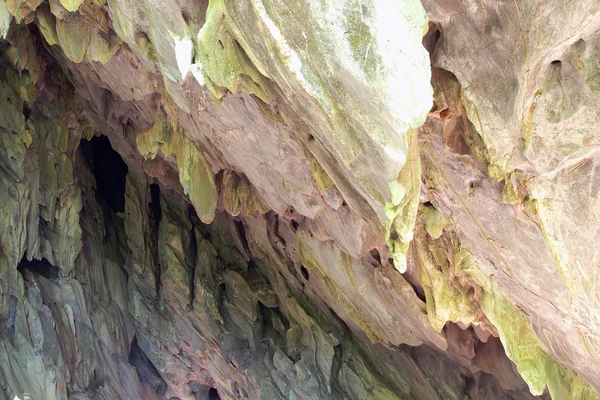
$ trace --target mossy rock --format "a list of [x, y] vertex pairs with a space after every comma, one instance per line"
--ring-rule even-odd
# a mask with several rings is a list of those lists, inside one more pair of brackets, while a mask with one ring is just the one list
[[137, 136], [136, 141], [140, 153], [146, 158], [152, 159], [156, 157], [160, 148], [164, 153], [175, 157], [179, 171], [179, 178], [185, 192], [189, 197], [197, 212], [200, 219], [205, 223], [211, 223], [215, 216], [218, 195], [213, 173], [201, 150], [177, 127], [173, 127], [160, 113], [154, 124], [148, 129]]
[[242, 92], [255, 95], [267, 104], [271, 101], [264, 88], [264, 78], [253, 65], [229, 29], [226, 17], [226, 10], [223, 0], [210, 0], [206, 16], [206, 21], [198, 35], [196, 49], [196, 55], [201, 63], [204, 80], [212, 95], [217, 99], [223, 98], [228, 92], [235, 93]]

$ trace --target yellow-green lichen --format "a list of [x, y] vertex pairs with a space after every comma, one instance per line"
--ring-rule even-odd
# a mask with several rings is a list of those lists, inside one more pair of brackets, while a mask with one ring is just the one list
[[433, 206], [423, 206], [423, 215], [425, 219], [425, 224], [426, 230], [429, 235], [432, 239], [437, 239], [441, 236], [442, 232], [446, 225], [446, 220], [442, 213]]
[[1, 1], [5, 3], [7, 11], [15, 18], [16, 22], [20, 24], [23, 20], [24, 16], [22, 12], [24, 9], [22, 8], [23, 2], [22, 0], [3, 0]]
[[362, 68], [367, 78], [371, 81], [377, 81], [380, 77], [381, 71], [380, 65], [384, 64], [380, 55], [377, 42], [374, 38], [371, 26], [368, 24], [369, 20], [374, 19], [376, 10], [371, 7], [363, 5], [361, 1], [357, 0], [353, 3], [349, 4], [346, 8], [345, 21], [345, 27], [348, 34], [348, 41], [353, 57]]
[[534, 96], [534, 98], [528, 110], [521, 123], [521, 129], [522, 141], [520, 145], [520, 150], [525, 153], [529, 147], [534, 134], [534, 128], [533, 119], [535, 110], [537, 106], [537, 101], [541, 96], [541, 92], [537, 91]]
[[56, 28], [56, 19], [54, 15], [50, 12], [50, 8], [44, 4], [37, 9], [36, 15], [38, 26], [44, 38], [49, 45], [55, 45], [59, 44], [59, 39]]
[[111, 17], [112, 25], [114, 29], [117, 34], [124, 42], [131, 43], [135, 42], [135, 32], [134, 30], [135, 24], [126, 17], [128, 17], [121, 7], [119, 0], [107, 0], [108, 6], [111, 12]]
[[108, 62], [113, 55], [119, 50], [120, 46], [120, 40], [108, 40], [97, 30], [93, 30], [92, 33], [90, 43], [87, 52], [86, 59], [89, 61], [96, 61], [104, 64]]
[[178, 127], [174, 127], [160, 114], [155, 123], [148, 129], [137, 136], [136, 140], [138, 149], [143, 156], [151, 159], [156, 157], [159, 149], [165, 153], [175, 157], [179, 171], [179, 178], [185, 192], [189, 197], [197, 212], [200, 219], [205, 223], [210, 223], [214, 218], [218, 196], [213, 174], [203, 154]]
[[549, 354], [535, 333], [525, 313], [515, 305], [500, 294], [497, 285], [493, 283], [488, 289], [483, 291], [481, 303], [485, 313], [497, 329], [508, 356], [516, 365], [519, 372], [528, 385], [533, 395], [541, 395], [547, 386], [553, 399], [594, 400], [600, 400], [600, 396], [584, 379], [557, 363]]
[[154, 46], [146, 34], [142, 32], [137, 32], [135, 36], [135, 42], [136, 46], [144, 56], [148, 60], [152, 62], [158, 62], [159, 60]]
[[504, 178], [504, 187], [502, 193], [502, 202], [506, 204], [513, 205], [518, 205], [522, 200], [518, 190], [513, 182], [516, 178], [514, 172], [513, 172]]
[[229, 29], [225, 14], [226, 10], [223, 0], [210, 0], [206, 16], [206, 21], [198, 35], [196, 46], [196, 56], [199, 60], [204, 81], [213, 96], [217, 99], [221, 99], [229, 92], [234, 93], [243, 92], [255, 95], [265, 102], [270, 102], [269, 97], [265, 91], [263, 77], [253, 65]]
[[5, 39], [9, 29], [12, 17], [6, 5], [5, 0], [0, 0], [0, 38]]
[[[458, 276], [468, 274], [469, 262], [470, 258], [452, 241], [431, 240], [427, 236], [424, 224], [420, 222], [415, 229], [414, 251], [418, 275], [426, 295], [428, 315], [431, 325], [440, 332], [448, 321], [468, 325], [473, 323], [478, 324], [486, 323], [480, 307], [473, 297], [475, 288], [469, 284], [462, 284]], [[450, 243], [450, 246], [445, 246], [445, 243]]]
[[40, 7], [37, 17], [40, 30], [50, 45], [59, 44], [66, 55], [71, 61], [79, 63], [85, 60], [107, 63], [120, 47], [121, 42], [117, 35], [108, 35], [108, 21], [103, 10], [94, 4], [84, 4], [78, 13], [57, 19], [47, 6]]
[[84, 60], [91, 41], [91, 27], [86, 25], [79, 18], [72, 18], [74, 19], [62, 20], [57, 20], [56, 29], [59, 43], [65, 54], [70, 60], [76, 63], [80, 63]]
[[229, 214], [236, 216], [240, 214], [247, 215], [251, 215], [257, 212], [265, 213], [269, 210], [263, 206], [254, 189], [246, 177], [240, 178], [236, 173], [229, 171], [224, 171], [221, 186], [221, 193], [224, 207]]
[[317, 185], [323, 192], [326, 191], [335, 185], [333, 181], [309, 149], [305, 145], [300, 142], [300, 145], [302, 149], [304, 154], [308, 160], [310, 164], [311, 170], [314, 178]]
[[70, 12], [74, 12], [78, 10], [80, 6], [84, 3], [84, 0], [60, 0], [60, 2], [64, 8], [68, 10]]
[[428, 315], [432, 326], [438, 330], [442, 329], [447, 321], [458, 322], [465, 324], [480, 324], [499, 335], [507, 354], [514, 363], [533, 394], [541, 395], [547, 386], [552, 397], [557, 399], [598, 400], [600, 396], [582, 377], [563, 367], [553, 359], [536, 334], [525, 312], [511, 302], [502, 292], [495, 280], [481, 271], [471, 253], [462, 247], [455, 235], [450, 235], [450, 241], [443, 242], [444, 236], [436, 240], [430, 240], [426, 234], [422, 221], [415, 230], [416, 238], [414, 242], [417, 272], [426, 294]]
[[386, 226], [386, 243], [392, 255], [395, 267], [403, 274], [407, 269], [406, 256], [409, 244], [412, 239], [414, 226], [418, 209], [421, 179], [421, 170], [420, 159], [417, 141], [417, 130], [411, 130], [408, 135], [409, 139], [408, 148], [408, 156], [405, 164], [396, 180], [389, 183], [391, 197], [391, 201], [385, 204], [386, 216], [388, 220]]

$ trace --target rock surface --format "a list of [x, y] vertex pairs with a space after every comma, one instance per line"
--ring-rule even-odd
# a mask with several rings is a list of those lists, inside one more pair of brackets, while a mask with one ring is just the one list
[[294, 1], [272, 0], [0, 0], [0, 399], [390, 399], [600, 399], [600, 239], [600, 206], [596, 123], [599, 100], [600, 5], [595, 1], [367, 0]]

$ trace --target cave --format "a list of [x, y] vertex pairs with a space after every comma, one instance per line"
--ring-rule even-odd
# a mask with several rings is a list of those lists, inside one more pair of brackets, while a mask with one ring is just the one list
[[600, 400], [600, 278], [600, 163], [598, 119], [600, 112], [600, 4], [588, 1], [334, 0], [273, 1], [174, 0], [0, 0], [0, 391], [0, 400], [30, 397], [34, 399], [197, 400], [221, 399], [402, 400], [470, 399], [475, 400]]
[[112, 147], [110, 141], [107, 136], [102, 135], [94, 136], [90, 141], [82, 139], [79, 146], [90, 169], [93, 173], [96, 183], [96, 197], [103, 199], [114, 212], [121, 212], [125, 211], [125, 192], [126, 178], [128, 171], [128, 167], [119, 154]]
[[45, 258], [38, 260], [36, 259], [28, 260], [25, 255], [16, 269], [22, 274], [26, 273], [26, 272], [34, 274], [39, 275], [49, 280], [53, 280], [54, 281], [58, 280], [60, 273], [59, 267], [53, 265]]
[[221, 399], [216, 388], [211, 387], [208, 394], [208, 400], [219, 400]]

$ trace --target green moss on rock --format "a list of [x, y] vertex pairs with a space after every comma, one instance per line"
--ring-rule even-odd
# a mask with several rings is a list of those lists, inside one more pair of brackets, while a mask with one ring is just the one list
[[532, 393], [540, 396], [547, 386], [553, 399], [594, 400], [600, 399], [600, 395], [591, 387], [587, 381], [559, 364], [550, 356], [542, 343], [535, 333], [525, 313], [505, 297], [501, 295], [496, 284], [491, 283], [490, 287], [483, 291], [481, 304], [487, 316], [497, 329], [508, 356], [516, 365], [519, 372], [528, 385]]
[[442, 213], [434, 207], [430, 206], [423, 206], [423, 215], [425, 219], [425, 227], [427, 232], [432, 239], [438, 239], [442, 234], [443, 229], [446, 225], [446, 220]]
[[54, 15], [50, 12], [50, 8], [46, 5], [41, 5], [36, 13], [36, 16], [38, 24], [37, 24], [44, 38], [49, 45], [58, 45], [60, 42], [57, 32], [56, 27], [56, 19]]
[[70, 12], [74, 12], [78, 10], [80, 6], [84, 3], [84, 0], [60, 0], [60, 2], [64, 8], [68, 10]]
[[406, 254], [408, 250], [409, 244], [413, 237], [413, 230], [418, 210], [421, 179], [421, 168], [419, 152], [417, 141], [417, 131], [412, 129], [409, 133], [408, 156], [405, 164], [396, 180], [389, 183], [391, 195], [391, 201], [385, 204], [385, 210], [388, 221], [386, 225], [386, 243], [392, 255], [395, 267], [403, 274], [407, 269]]
[[481, 325], [500, 337], [508, 356], [515, 364], [519, 372], [534, 395], [541, 395], [547, 386], [552, 397], [557, 399], [598, 400], [600, 396], [582, 377], [563, 367], [552, 358], [535, 332], [525, 312], [511, 302], [504, 294], [493, 278], [482, 273], [473, 256], [468, 250], [464, 249], [455, 235], [446, 235], [432, 241], [426, 232], [424, 220], [420, 218], [415, 231], [415, 255], [418, 275], [426, 295], [428, 315], [432, 326], [438, 330], [442, 329], [447, 321]]
[[241, 178], [235, 173], [231, 171], [224, 171], [221, 186], [221, 195], [223, 200], [223, 204], [227, 212], [233, 216], [241, 214], [246, 215], [251, 215], [257, 212], [265, 213], [269, 210], [263, 206], [254, 189], [245, 176]]
[[217, 99], [221, 99], [229, 92], [234, 93], [243, 92], [255, 95], [265, 102], [270, 102], [269, 97], [265, 91], [263, 78], [259, 72], [253, 65], [235, 38], [230, 32], [225, 15], [226, 11], [223, 0], [210, 0], [206, 16], [206, 21], [198, 35], [196, 49], [196, 55], [201, 63], [204, 80], [212, 95]]
[[56, 30], [59, 43], [65, 54], [70, 60], [76, 63], [80, 63], [84, 60], [91, 41], [91, 27], [86, 25], [78, 18], [72, 18], [74, 19], [62, 20], [57, 20], [56, 25]]
[[0, 38], [4, 39], [7, 35], [12, 17], [6, 5], [6, 4], [5, 0], [0, 0]]
[[119, 40], [107, 40], [97, 29], [92, 32], [90, 43], [87, 52], [86, 59], [89, 61], [94, 61], [99, 62], [104, 64], [108, 62], [113, 55], [119, 50], [121, 44]]
[[[456, 276], [465, 275], [469, 265], [469, 259], [459, 246], [452, 243], [452, 238], [444, 240], [432, 240], [428, 236], [422, 219], [417, 225], [415, 232], [414, 249], [418, 275], [425, 292], [428, 317], [432, 325], [436, 330], [441, 331], [448, 321], [467, 325], [472, 324], [486, 324], [481, 308], [472, 295], [473, 285], [463, 285], [461, 281], [455, 279]], [[447, 250], [448, 245], [452, 251]]]
[[166, 154], [174, 156], [179, 170], [179, 178], [185, 192], [189, 197], [197, 212], [200, 219], [205, 223], [210, 223], [214, 219], [218, 196], [213, 174], [203, 154], [189, 138], [177, 127], [173, 127], [160, 113], [158, 118], [151, 127], [137, 136], [136, 141], [140, 153], [146, 158], [153, 159], [157, 155], [159, 148]]

